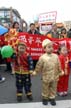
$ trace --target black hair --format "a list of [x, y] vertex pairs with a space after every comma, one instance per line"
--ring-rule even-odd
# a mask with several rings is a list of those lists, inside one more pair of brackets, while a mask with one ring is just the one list
[[34, 23], [30, 23], [30, 28], [33, 24], [35, 27], [35, 24]]
[[66, 29], [64, 28], [61, 29], [61, 35], [64, 30], [66, 35]]
[[17, 23], [18, 25], [20, 24], [16, 21], [15, 21], [12, 26], [14, 28]]
[[57, 51], [57, 54], [60, 55], [61, 47], [60, 45]]

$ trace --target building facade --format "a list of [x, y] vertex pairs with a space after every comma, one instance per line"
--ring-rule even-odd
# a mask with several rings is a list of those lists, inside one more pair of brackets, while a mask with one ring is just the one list
[[17, 21], [20, 25], [20, 26], [23, 31], [23, 26], [24, 24], [22, 23], [25, 23], [25, 27], [26, 29], [27, 25], [26, 21], [23, 20], [23, 22], [19, 13], [16, 9], [12, 9], [12, 7], [8, 8], [2, 7], [4, 8], [0, 8], [0, 24], [4, 24], [5, 23], [9, 24], [10, 27], [14, 21]]

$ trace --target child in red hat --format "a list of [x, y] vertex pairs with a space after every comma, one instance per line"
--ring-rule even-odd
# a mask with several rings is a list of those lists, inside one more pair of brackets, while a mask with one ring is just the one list
[[15, 76], [16, 80], [16, 86], [17, 92], [16, 90], [17, 94], [17, 99], [18, 101], [22, 101], [23, 90], [23, 86], [26, 94], [26, 97], [30, 100], [34, 99], [32, 98], [31, 83], [31, 76], [30, 75], [33, 70], [33, 62], [31, 57], [26, 51], [27, 46], [26, 45], [25, 43], [20, 41], [17, 46], [17, 51], [18, 49], [17, 53], [18, 54], [16, 54], [12, 57], [13, 59], [14, 65], [13, 63], [14, 67], [15, 74], [16, 78]]

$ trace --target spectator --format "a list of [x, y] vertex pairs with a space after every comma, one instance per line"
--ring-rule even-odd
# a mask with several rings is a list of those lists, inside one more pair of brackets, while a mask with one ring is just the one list
[[12, 26], [12, 28], [16, 29], [18, 32], [22, 32], [22, 30], [21, 30], [18, 22], [16, 21], [15, 21]]
[[68, 37], [71, 38], [71, 29], [69, 29], [68, 33]]
[[59, 38], [59, 34], [57, 30], [57, 25], [55, 24], [52, 25], [52, 30], [50, 30], [50, 31], [46, 33], [47, 37], [52, 38]]
[[27, 32], [30, 34], [40, 34], [38, 30], [36, 28], [34, 23], [31, 23], [30, 26], [30, 30]]
[[[36, 28], [35, 29], [35, 25], [36, 24], [32, 23], [30, 25], [30, 30], [27, 32], [30, 34], [40, 34]], [[37, 62], [37, 60], [33, 60], [34, 64], [34, 69]]]
[[67, 38], [67, 32], [65, 28], [62, 28], [61, 31], [60, 38]]

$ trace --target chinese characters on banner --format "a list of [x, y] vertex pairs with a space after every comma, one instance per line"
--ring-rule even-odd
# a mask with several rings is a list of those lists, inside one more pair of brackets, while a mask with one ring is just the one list
[[42, 42], [45, 38], [46, 40], [46, 37], [38, 35], [34, 35], [30, 34], [19, 33], [19, 39], [26, 43], [27, 45], [27, 50], [31, 55], [33, 59], [38, 59], [38, 57], [42, 55], [43, 51], [42, 46]]
[[[47, 36], [40, 35], [36, 35], [21, 33], [19, 33], [19, 39], [26, 43], [27, 45], [27, 50], [31, 55], [33, 59], [38, 59], [40, 55], [41, 56], [44, 52], [42, 48], [42, 41], [45, 39], [47, 39]], [[70, 38], [60, 39], [52, 38], [50, 39], [53, 43], [54, 52], [56, 53], [58, 49], [59, 46], [61, 45], [65, 45], [68, 49], [69, 52], [71, 49], [71, 39]]]

